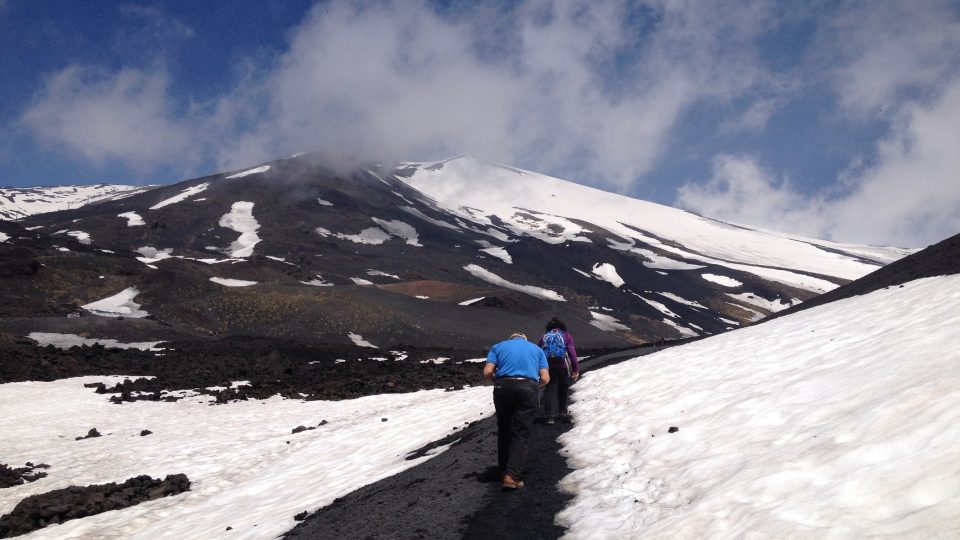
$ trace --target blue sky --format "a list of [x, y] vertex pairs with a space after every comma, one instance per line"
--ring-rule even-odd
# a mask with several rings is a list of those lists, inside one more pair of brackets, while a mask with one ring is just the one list
[[317, 148], [345, 160], [434, 160], [465, 153], [744, 224], [840, 241], [922, 247], [960, 230], [960, 1], [901, 2], [649, 1], [482, 2], [342, 1], [69, 2], [0, 0], [0, 185], [17, 186], [71, 183], [167, 183]]

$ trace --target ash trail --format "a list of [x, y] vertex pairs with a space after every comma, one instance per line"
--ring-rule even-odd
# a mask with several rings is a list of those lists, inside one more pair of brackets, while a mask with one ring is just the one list
[[[502, 492], [496, 464], [496, 418], [490, 417], [472, 424], [455, 434], [430, 444], [409, 455], [408, 460], [425, 455], [435, 448], [451, 445], [446, 451], [423, 463], [398, 474], [363, 487], [318, 510], [285, 535], [286, 539], [360, 538], [365, 539], [476, 539], [509, 538], [552, 539], [561, 537], [566, 530], [554, 524], [554, 516], [566, 506], [571, 496], [559, 491], [558, 482], [572, 471], [560, 453], [561, 445], [556, 439], [571, 428], [569, 424], [545, 425], [542, 418], [538, 418], [530, 437], [529, 456], [524, 475], [528, 487], [514, 492]], [[580, 362], [584, 373], [657, 351], [662, 348], [645, 347], [609, 354]]]

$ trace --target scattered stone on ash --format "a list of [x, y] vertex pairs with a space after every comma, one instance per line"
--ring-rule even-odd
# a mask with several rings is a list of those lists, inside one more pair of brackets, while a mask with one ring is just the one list
[[674, 433], [679, 431], [679, 428], [675, 426], [672, 426], [668, 428], [668, 433]]
[[302, 511], [304, 512], [299, 513], [294, 516], [295, 521], [302, 521], [308, 516], [308, 512], [306, 511]]
[[81, 440], [91, 438], [101, 437], [102, 436], [96, 428], [91, 428], [88, 432], [86, 436], [78, 437], [75, 438], [75, 440]]
[[146, 436], [152, 434], [152, 431], [145, 429], [141, 431], [140, 434], [141, 437]]
[[128, 507], [150, 500], [189, 491], [191, 483], [185, 474], [168, 475], [162, 480], [143, 475], [129, 479], [121, 484], [113, 483], [85, 486], [73, 486], [27, 497], [18, 503], [10, 513], [0, 517], [0, 537], [17, 536], [42, 528], [50, 524], [58, 524], [70, 520]]

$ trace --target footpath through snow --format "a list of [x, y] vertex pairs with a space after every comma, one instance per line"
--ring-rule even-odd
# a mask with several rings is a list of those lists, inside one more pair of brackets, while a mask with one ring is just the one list
[[495, 424], [491, 418], [472, 425], [450, 449], [429, 461], [337, 500], [289, 533], [290, 538], [364, 537], [371, 538], [701, 538], [761, 537], [766, 538], [957, 538], [960, 529], [960, 389], [960, 275], [923, 279], [844, 300], [771, 322], [637, 358], [621, 354], [598, 360], [605, 367], [588, 374], [575, 386], [574, 427], [535, 425], [526, 475], [531, 486], [516, 493], [502, 493], [495, 479]]

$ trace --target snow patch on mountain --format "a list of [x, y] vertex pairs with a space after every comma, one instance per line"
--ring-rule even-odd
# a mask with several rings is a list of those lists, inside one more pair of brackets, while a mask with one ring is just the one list
[[139, 294], [139, 290], [134, 287], [130, 287], [118, 293], [109, 297], [80, 306], [95, 315], [115, 317], [120, 316], [135, 318], [144, 318], [150, 314], [145, 311], [140, 309], [141, 305], [132, 300]]
[[316, 274], [315, 278], [309, 281], [302, 281], [300, 282], [307, 285], [316, 286], [333, 286], [333, 283], [328, 282], [322, 278], [321, 274]]
[[65, 231], [67, 235], [75, 238], [81, 244], [85, 245], [89, 245], [93, 242], [89, 233], [82, 231], [78, 231], [72, 230], [70, 231]]
[[317, 201], [319, 205], [324, 206], [334, 206], [332, 202], [325, 200], [321, 198], [317, 198]]
[[136, 258], [140, 261], [148, 265], [166, 259], [171, 258], [173, 250], [172, 248], [167, 248], [160, 250], [151, 246], [144, 246], [136, 249], [136, 252], [141, 254], [142, 256]]
[[786, 317], [600, 369], [580, 381], [572, 406], [575, 427], [559, 438], [574, 471], [561, 481], [561, 488], [575, 494], [571, 504], [556, 516], [570, 538], [686, 538], [725, 539], [745, 531], [762, 538], [889, 537], [918, 539], [948, 537], [955, 528], [960, 488], [960, 332], [960, 274], [921, 280], [824, 305]]
[[705, 273], [700, 275], [703, 279], [720, 285], [725, 287], [729, 287], [733, 288], [742, 286], [743, 284], [741, 282], [729, 277], [709, 273]]
[[372, 269], [367, 270], [367, 275], [372, 276], [378, 276], [389, 277], [393, 279], [400, 280], [400, 276], [378, 270]]
[[441, 220], [428, 216], [418, 209], [410, 206], [400, 206], [399, 208], [422, 220], [435, 225], [457, 231], [462, 232], [461, 228], [457, 226]]
[[765, 314], [750, 307], [741, 303], [725, 302], [729, 305], [736, 307], [736, 308], [745, 312], [748, 314], [748, 320], [751, 322], [755, 322], [760, 320], [764, 318]]
[[[662, 270], [693, 270], [703, 268], [704, 266], [679, 261], [656, 253], [649, 249], [636, 247], [633, 239], [623, 242], [608, 238], [607, 241], [610, 248], [620, 251], [626, 251], [640, 255], [645, 259], [642, 264], [648, 268]], [[638, 232], [637, 236], [643, 237], [648, 243], [655, 244], [660, 244], [659, 240], [646, 237]]]
[[130, 227], [139, 226], [143, 226], [146, 224], [142, 217], [138, 213], [133, 211], [118, 214], [118, 217], [125, 218], [127, 221], [127, 226]]
[[252, 212], [255, 203], [244, 201], [239, 201], [232, 204], [230, 212], [221, 217], [218, 223], [221, 226], [240, 233], [240, 237], [231, 244], [226, 250], [231, 257], [247, 257], [253, 254], [253, 249], [260, 240], [257, 231], [260, 227]]
[[186, 199], [204, 191], [209, 187], [209, 183], [203, 183], [185, 189], [180, 193], [174, 196], [159, 202], [149, 208], [151, 210], [159, 209], [169, 205], [178, 203]]
[[491, 284], [525, 293], [534, 296], [555, 301], [565, 301], [565, 297], [554, 291], [536, 286], [517, 284], [509, 281], [475, 264], [469, 264], [463, 268], [472, 275]]
[[679, 316], [662, 303], [649, 299], [639, 294], [634, 293], [635, 296], [643, 301], [652, 307], [668, 317], [675, 318], [680, 318]]
[[405, 240], [407, 244], [417, 247], [423, 247], [418, 240], [418, 233], [414, 227], [400, 220], [384, 220], [377, 218], [370, 218], [376, 223], [385, 231], [389, 234]]
[[225, 179], [235, 179], [245, 177], [250, 175], [262, 173], [267, 171], [272, 167], [269, 165], [264, 165], [242, 171], [229, 176], [226, 176]]
[[608, 331], [630, 330], [629, 327], [620, 323], [618, 319], [610, 315], [593, 311], [589, 311], [593, 319], [590, 323], [593, 326], [601, 330]]
[[150, 187], [140, 186], [96, 184], [97, 185], [17, 188], [0, 188], [0, 220], [16, 220], [32, 215], [78, 208], [95, 202], [121, 199], [143, 191]]
[[670, 319], [663, 319], [662, 322], [667, 325], [672, 327], [680, 333], [682, 338], [687, 338], [696, 337], [700, 335], [693, 330], [682, 325]]
[[114, 339], [104, 338], [85, 338], [75, 334], [40, 332], [32, 332], [26, 336], [37, 342], [38, 346], [42, 347], [52, 345], [57, 348], [66, 350], [72, 347], [92, 346], [98, 344], [107, 348], [134, 349], [156, 351], [161, 351], [165, 349], [156, 347], [165, 341], [158, 341], [123, 343]]
[[697, 302], [688, 300], [681, 297], [675, 294], [667, 292], [655, 292], [659, 295], [679, 303], [695, 308], [705, 310], [709, 308]]
[[489, 247], [479, 250], [482, 252], [486, 253], [499, 259], [508, 264], [512, 264], [512, 258], [504, 247]]
[[259, 282], [254, 281], [235, 279], [230, 278], [210, 277], [209, 279], [210, 281], [224, 286], [231, 287], [246, 287], [255, 285]]
[[592, 274], [604, 281], [610, 282], [613, 286], [618, 288], [622, 286], [625, 282], [617, 272], [616, 268], [611, 263], [595, 263], [592, 269]]
[[1, 232], [0, 233], [0, 243], [6, 242], [6, 241], [10, 239], [10, 236], [5, 233]]
[[801, 302], [797, 299], [794, 299], [788, 302], [785, 302], [779, 298], [773, 301], [765, 299], [751, 293], [739, 293], [741, 294], [726, 293], [726, 295], [739, 301], [740, 302], [749, 304], [753, 306], [758, 307], [773, 313], [783, 310]]
[[595, 277], [588, 273], [583, 271], [576, 268], [572, 268], [575, 272], [589, 279], [595, 279], [593, 278]]
[[354, 345], [362, 347], [373, 348], [379, 348], [368, 341], [364, 339], [362, 335], [355, 333], [348, 333], [347, 335]]

